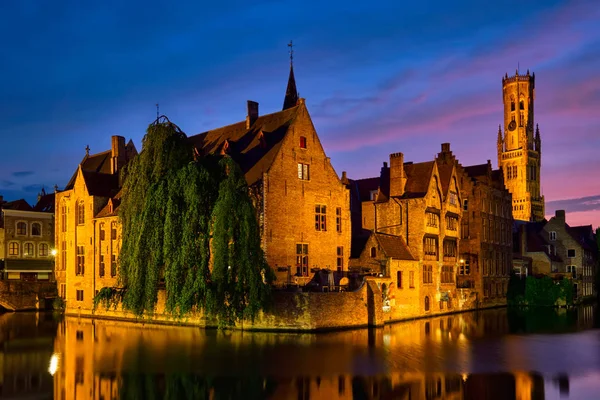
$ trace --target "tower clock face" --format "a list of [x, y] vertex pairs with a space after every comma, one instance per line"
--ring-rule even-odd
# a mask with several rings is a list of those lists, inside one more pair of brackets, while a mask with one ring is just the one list
[[512, 120], [508, 125], [508, 129], [511, 131], [515, 130], [516, 126], [516, 121]]

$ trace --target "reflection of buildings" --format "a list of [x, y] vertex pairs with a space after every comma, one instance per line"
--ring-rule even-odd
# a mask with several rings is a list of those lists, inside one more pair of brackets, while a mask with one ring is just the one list
[[49, 363], [53, 348], [53, 338], [56, 328], [56, 323], [49, 314], [30, 313], [0, 314], [0, 398], [13, 399], [52, 399], [52, 388], [53, 384], [52, 377], [48, 372]]

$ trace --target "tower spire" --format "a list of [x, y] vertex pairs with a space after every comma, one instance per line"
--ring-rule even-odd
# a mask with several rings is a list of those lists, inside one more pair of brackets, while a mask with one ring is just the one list
[[293, 44], [291, 40], [289, 44], [288, 43], [290, 58], [290, 70], [286, 92], [283, 105], [283, 110], [288, 109], [297, 105], [299, 97], [298, 95], [293, 69]]

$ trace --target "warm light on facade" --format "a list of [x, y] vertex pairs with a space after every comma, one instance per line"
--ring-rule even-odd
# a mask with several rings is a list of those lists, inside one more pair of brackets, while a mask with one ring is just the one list
[[57, 251], [56, 249], [52, 249], [51, 251], [51, 255], [54, 256], [56, 256], [57, 252]]

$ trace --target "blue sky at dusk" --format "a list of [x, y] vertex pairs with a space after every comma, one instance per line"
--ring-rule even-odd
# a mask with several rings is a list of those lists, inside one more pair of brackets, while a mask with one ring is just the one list
[[600, 10], [597, 1], [391, 1], [387, 2], [245, 1], [214, 2], [108, 1], [102, 2], [9, 0], [3, 3], [0, 32], [3, 55], [0, 64], [1, 101], [0, 194], [10, 200], [23, 197], [32, 202], [42, 186], [63, 188], [90, 145], [92, 154], [109, 149], [111, 134], [132, 138], [139, 151], [146, 127], [155, 119], [157, 101], [161, 111], [190, 135], [245, 119], [247, 100], [259, 101], [261, 115], [281, 110], [289, 70], [288, 41], [295, 41], [294, 67], [299, 93], [304, 97], [322, 142], [339, 175], [344, 169], [353, 179], [375, 176], [391, 152], [404, 152], [406, 161], [431, 161], [446, 141], [463, 165], [485, 163], [488, 158], [497, 168], [496, 141], [498, 125], [502, 123], [501, 77], [513, 73], [519, 64], [522, 74], [528, 69], [536, 74], [535, 123], [539, 123], [542, 139], [542, 185], [549, 217], [557, 207], [566, 209], [568, 223], [600, 225]]

